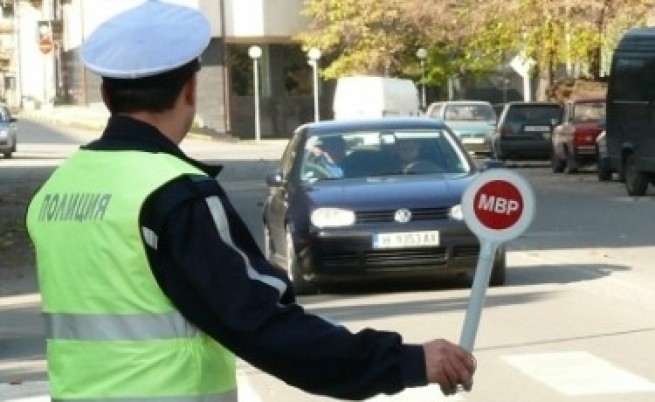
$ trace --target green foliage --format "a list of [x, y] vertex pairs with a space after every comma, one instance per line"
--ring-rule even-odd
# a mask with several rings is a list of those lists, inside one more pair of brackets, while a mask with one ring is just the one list
[[600, 49], [611, 49], [626, 28], [642, 24], [651, 5], [652, 0], [365, 0], [305, 0], [304, 14], [312, 21], [308, 30], [297, 35], [294, 39], [301, 43], [305, 50], [315, 46], [321, 49], [328, 64], [321, 74], [328, 79], [356, 73], [421, 77], [421, 68], [415, 53], [420, 46], [428, 49], [426, 83], [443, 85], [449, 77], [464, 73], [474, 76], [481, 76], [495, 70], [519, 53], [536, 61], [535, 74], [552, 75], [555, 66], [569, 61], [586, 65], [595, 63], [589, 56]]

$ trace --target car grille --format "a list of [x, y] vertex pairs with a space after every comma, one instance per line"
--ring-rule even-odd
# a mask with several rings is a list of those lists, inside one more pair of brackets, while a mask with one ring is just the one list
[[[394, 215], [398, 209], [392, 210], [366, 211], [356, 211], [356, 223], [377, 223], [394, 222]], [[443, 219], [447, 219], [449, 208], [422, 208], [420, 209], [410, 209], [412, 216], [412, 221]]]
[[437, 247], [435, 248], [405, 249], [399, 250], [371, 250], [360, 253], [352, 252], [337, 252], [324, 256], [321, 260], [322, 265], [327, 269], [334, 268], [343, 268], [357, 266], [364, 266], [371, 269], [380, 268], [405, 267], [412, 266], [426, 266], [444, 264], [446, 261], [446, 254], [447, 252], [445, 247]]
[[476, 245], [473, 245], [469, 246], [455, 246], [453, 252], [453, 256], [457, 258], [458, 257], [477, 257], [480, 251], [480, 247]]

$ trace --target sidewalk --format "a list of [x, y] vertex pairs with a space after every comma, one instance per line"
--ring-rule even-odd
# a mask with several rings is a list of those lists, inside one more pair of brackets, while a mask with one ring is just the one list
[[[105, 106], [101, 103], [97, 103], [86, 106], [72, 105], [59, 105], [57, 106], [47, 105], [37, 109], [21, 109], [15, 113], [17, 118], [27, 118], [57, 124], [63, 124], [78, 127], [99, 130], [103, 129], [109, 117], [109, 113]], [[190, 134], [196, 137], [206, 137], [217, 140], [236, 142], [242, 141], [237, 137], [227, 134], [211, 132], [208, 130], [195, 126], [190, 129]]]
[[38, 109], [21, 109], [15, 114], [19, 118], [30, 118], [36, 120], [59, 124], [66, 124], [93, 129], [99, 129], [103, 128], [107, 121], [109, 114], [106, 108], [102, 105], [98, 105], [80, 106], [73, 105], [51, 106], [44, 106]]

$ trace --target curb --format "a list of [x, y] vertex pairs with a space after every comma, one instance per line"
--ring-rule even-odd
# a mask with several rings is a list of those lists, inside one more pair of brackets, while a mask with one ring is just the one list
[[[19, 119], [23, 118], [55, 124], [60, 124], [78, 128], [94, 130], [103, 130], [109, 117], [107, 113], [99, 111], [93, 113], [98, 115], [84, 117], [85, 109], [81, 108], [77, 113], [72, 109], [65, 111], [66, 115], [57, 114], [63, 112], [53, 109], [41, 111], [33, 110], [19, 110], [14, 114]], [[239, 137], [233, 136], [228, 134], [213, 132], [203, 128], [197, 127], [192, 127], [187, 136], [195, 139], [224, 141], [237, 143], [242, 141]]]

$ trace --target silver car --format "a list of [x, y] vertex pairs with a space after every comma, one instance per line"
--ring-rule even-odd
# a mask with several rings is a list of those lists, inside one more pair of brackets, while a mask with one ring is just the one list
[[491, 154], [491, 149], [490, 138], [493, 133], [495, 126], [497, 117], [492, 105], [488, 101], [470, 100], [459, 100], [457, 101], [449, 101], [435, 102], [430, 105], [426, 112], [426, 116], [433, 118], [438, 118], [443, 120], [448, 126], [460, 139], [467, 150], [472, 153], [487, 154]]
[[12, 153], [16, 152], [17, 134], [16, 118], [12, 117], [8, 108], [4, 105], [0, 105], [0, 153], [6, 158], [12, 158]]

